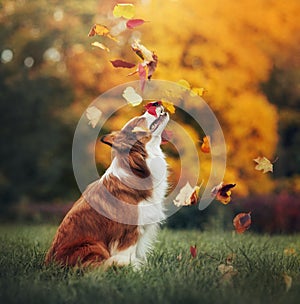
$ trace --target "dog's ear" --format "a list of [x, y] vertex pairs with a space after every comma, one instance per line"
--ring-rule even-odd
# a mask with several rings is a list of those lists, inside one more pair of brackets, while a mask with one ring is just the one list
[[112, 146], [116, 137], [118, 133], [119, 132], [113, 132], [109, 134], [107, 134], [105, 135], [100, 138], [101, 142], [102, 142], [110, 146]]

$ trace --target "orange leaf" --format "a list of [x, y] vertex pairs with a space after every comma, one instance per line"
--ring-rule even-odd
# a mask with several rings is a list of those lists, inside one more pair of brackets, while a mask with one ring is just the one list
[[251, 212], [247, 213], [241, 213], [237, 214], [233, 220], [233, 224], [237, 233], [242, 233], [246, 231], [250, 227], [251, 223]]
[[179, 193], [173, 201], [174, 205], [178, 207], [184, 206], [188, 206], [196, 204], [199, 198], [199, 192], [203, 182], [198, 186], [196, 186], [192, 188], [189, 182], [187, 182], [185, 186], [181, 188]]
[[203, 153], [210, 153], [210, 136], [205, 136], [203, 139], [203, 140], [202, 144], [200, 148]]
[[227, 205], [231, 200], [231, 189], [237, 185], [235, 184], [224, 184], [222, 181], [221, 183], [213, 188], [211, 192], [212, 195], [215, 196], [216, 200], [220, 201], [222, 204]]
[[119, 41], [114, 37], [111, 35], [109, 30], [105, 25], [99, 24], [94, 24], [90, 31], [88, 35], [90, 37], [92, 37], [96, 35], [103, 36], [105, 36], [117, 42]]

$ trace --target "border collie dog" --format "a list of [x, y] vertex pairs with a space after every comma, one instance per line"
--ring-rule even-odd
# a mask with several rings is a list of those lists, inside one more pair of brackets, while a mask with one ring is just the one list
[[59, 226], [51, 246], [47, 253], [45, 260], [46, 265], [53, 262], [63, 266], [96, 267], [101, 266], [105, 268], [114, 265], [120, 266], [132, 264], [136, 268], [146, 261], [146, 256], [156, 238], [160, 222], [164, 219], [164, 209], [162, 204], [167, 190], [167, 165], [160, 147], [162, 134], [169, 120], [169, 116], [159, 103], [153, 103], [156, 108], [156, 114], [146, 112], [141, 116], [132, 119], [119, 131], [101, 137], [102, 142], [111, 146], [113, 157], [111, 165], [100, 179], [89, 185], [80, 198], [76, 201]]

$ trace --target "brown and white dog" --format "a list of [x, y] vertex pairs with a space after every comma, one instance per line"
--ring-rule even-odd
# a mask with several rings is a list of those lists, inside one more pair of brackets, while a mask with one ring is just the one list
[[156, 238], [160, 222], [165, 218], [162, 203], [167, 190], [167, 167], [163, 153], [160, 147], [162, 134], [170, 118], [161, 105], [156, 103], [156, 116], [146, 112], [141, 116], [131, 119], [120, 131], [114, 132], [101, 138], [102, 142], [112, 146], [113, 158], [111, 165], [100, 179], [90, 185], [64, 218], [57, 231], [45, 260], [46, 264], [53, 262], [63, 265], [84, 267], [91, 266], [129, 265], [138, 266], [146, 260], [146, 255]]

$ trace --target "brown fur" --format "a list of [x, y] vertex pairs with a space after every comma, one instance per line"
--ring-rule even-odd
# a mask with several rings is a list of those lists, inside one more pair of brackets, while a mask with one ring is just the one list
[[[145, 149], [145, 144], [151, 139], [151, 135], [145, 131], [132, 132], [135, 126], [145, 127], [145, 120], [139, 117], [132, 121], [122, 130], [103, 137], [101, 141], [112, 146], [116, 158], [117, 158], [119, 166], [128, 172], [128, 179], [125, 184], [112, 174], [107, 175], [102, 179], [91, 184], [67, 214], [60, 225], [57, 231], [51, 246], [46, 256], [45, 263], [48, 264], [53, 261], [63, 265], [76, 266], [74, 265], [87, 266], [99, 266], [111, 256], [111, 250], [115, 245], [117, 250], [123, 250], [138, 242], [139, 234], [138, 226], [121, 223], [108, 219], [120, 214], [129, 220], [137, 223], [138, 213], [137, 204], [151, 195], [151, 179], [146, 179], [151, 174], [146, 163], [147, 153]], [[135, 190], [134, 185], [140, 184], [140, 178], [145, 178], [146, 187], [145, 190]], [[127, 203], [120, 207], [118, 200]], [[130, 209], [126, 204], [131, 205]]]

